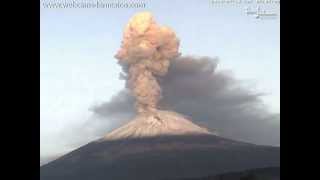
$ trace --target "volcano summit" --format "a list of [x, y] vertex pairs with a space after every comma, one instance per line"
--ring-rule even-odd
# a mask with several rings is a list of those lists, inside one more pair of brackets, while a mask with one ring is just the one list
[[106, 135], [103, 139], [107, 140], [111, 140], [129, 138], [141, 138], [158, 136], [171, 135], [181, 135], [204, 134], [211, 134], [209, 131], [192, 123], [192, 122], [186, 119], [181, 115], [174, 112], [166, 111], [156, 111], [151, 115], [147, 115], [143, 114], [139, 115], [133, 120], [127, 124], [117, 129]]

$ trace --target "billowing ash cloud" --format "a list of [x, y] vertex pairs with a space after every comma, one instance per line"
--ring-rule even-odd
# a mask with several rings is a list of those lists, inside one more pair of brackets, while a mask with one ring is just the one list
[[158, 83], [157, 78], [166, 75], [171, 60], [179, 55], [178, 51], [179, 47], [179, 41], [174, 32], [168, 27], [158, 25], [155, 21], [150, 12], [143, 12], [135, 15], [129, 20], [124, 32], [121, 48], [115, 56], [119, 61], [119, 63], [123, 68], [126, 74], [123, 76], [126, 80], [126, 84], [130, 91], [135, 97], [136, 101], [135, 105], [138, 113], [147, 113], [154, 112], [157, 108], [158, 103], [161, 98], [161, 88]]
[[[252, 91], [246, 88], [228, 72], [217, 71], [217, 60], [207, 57], [193, 57], [192, 56], [175, 58], [171, 63], [167, 75], [158, 79], [159, 83], [162, 88], [162, 98], [159, 104], [160, 109], [169, 109], [180, 113], [189, 116], [192, 121], [215, 131], [222, 136], [230, 138], [259, 144], [272, 145], [280, 145], [280, 114], [273, 114], [267, 110], [260, 98], [263, 94]], [[100, 125], [104, 125], [109, 127], [114, 128], [126, 122], [133, 117], [135, 113], [134, 106], [135, 99], [130, 95], [129, 90], [125, 89], [115, 96], [108, 102], [99, 105], [92, 108], [96, 116], [100, 117]]]

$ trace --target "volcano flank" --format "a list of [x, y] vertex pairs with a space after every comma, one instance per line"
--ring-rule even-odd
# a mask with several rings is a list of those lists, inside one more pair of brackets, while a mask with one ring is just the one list
[[109, 133], [101, 139], [92, 142], [56, 160], [41, 167], [41, 180], [61, 180], [65, 179], [72, 180], [153, 180], [171, 179], [190, 177], [200, 177], [228, 172], [267, 167], [280, 167], [280, 148], [276, 147], [262, 146], [230, 140], [217, 136], [203, 128], [196, 125], [182, 116], [173, 112], [159, 111], [157, 119], [154, 115], [146, 116], [148, 115], [140, 116], [123, 126]]

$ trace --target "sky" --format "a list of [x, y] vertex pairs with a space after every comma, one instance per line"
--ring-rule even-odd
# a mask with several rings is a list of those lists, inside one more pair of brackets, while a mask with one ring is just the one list
[[[71, 132], [79, 133], [74, 128], [92, 118], [91, 106], [107, 101], [124, 87], [124, 81], [119, 79], [120, 68], [114, 56], [121, 43], [123, 29], [129, 18], [137, 12], [148, 11], [152, 13], [159, 24], [166, 25], [172, 28], [180, 39], [180, 52], [184, 55], [219, 57], [218, 69], [230, 70], [236, 78], [247, 83], [252, 88], [264, 93], [263, 101], [272, 112], [280, 113], [280, 17], [279, 6], [260, 5], [268, 10], [276, 11], [279, 16], [275, 19], [269, 19], [261, 20], [245, 14], [245, 4], [218, 6], [214, 6], [210, 0], [195, 1], [167, 0], [159, 1], [145, 0], [146, 8], [92, 8], [82, 9], [78, 8], [55, 9], [45, 8], [40, 4], [41, 13], [40, 20], [40, 112], [40, 122], [41, 126], [40, 133], [40, 156], [42, 160], [61, 155], [83, 144], [74, 144], [69, 141]], [[89, 137], [82, 142], [89, 142], [93, 137]], [[124, 2], [134, 2], [129, 0]], [[252, 5], [252, 9], [257, 6]], [[92, 2], [95, 0], [86, 0]]]

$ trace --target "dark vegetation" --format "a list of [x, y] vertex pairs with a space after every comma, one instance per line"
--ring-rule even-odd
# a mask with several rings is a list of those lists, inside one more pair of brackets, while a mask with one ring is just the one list
[[177, 180], [280, 180], [280, 167], [271, 167], [267, 168], [254, 169], [238, 172], [233, 172], [216, 175], [206, 176], [207, 177], [187, 178], [174, 179]]

